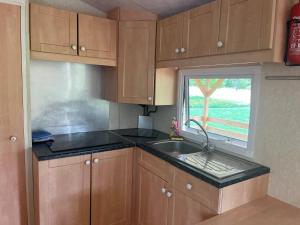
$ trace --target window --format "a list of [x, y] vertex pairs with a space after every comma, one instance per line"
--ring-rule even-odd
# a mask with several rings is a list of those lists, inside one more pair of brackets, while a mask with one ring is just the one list
[[244, 155], [251, 156], [253, 143], [253, 132], [255, 125], [258, 90], [258, 67], [242, 67], [240, 68], [234, 68], [195, 70], [182, 70], [180, 73], [180, 92], [178, 108], [179, 118], [182, 136], [196, 140], [199, 140], [199, 134], [202, 134], [196, 124], [192, 122], [187, 125], [183, 124], [189, 119], [193, 119], [199, 122], [205, 128], [209, 135], [211, 141], [217, 147]]

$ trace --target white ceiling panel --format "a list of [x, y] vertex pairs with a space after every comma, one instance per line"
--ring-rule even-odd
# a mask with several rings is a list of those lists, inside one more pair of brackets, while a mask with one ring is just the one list
[[88, 3], [100, 10], [106, 12], [116, 7], [122, 7], [132, 9], [141, 9], [149, 11], [159, 15], [163, 17], [169, 16], [174, 14], [206, 3], [213, 0], [82, 0]]

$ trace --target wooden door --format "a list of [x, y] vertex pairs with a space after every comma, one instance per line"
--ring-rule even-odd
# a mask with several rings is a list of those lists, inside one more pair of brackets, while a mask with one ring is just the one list
[[276, 0], [222, 0], [220, 31], [219, 41], [221, 41], [218, 52], [221, 53], [230, 53], [254, 51], [272, 48], [275, 13], [275, 8]]
[[38, 162], [34, 158], [34, 188], [35, 210], [35, 225], [90, 225], [90, 187], [91, 155], [84, 155], [82, 156], [78, 156]]
[[30, 4], [30, 32], [31, 50], [36, 51], [54, 53], [72, 55], [77, 55], [77, 13], [40, 5], [36, 4]]
[[144, 104], [153, 104], [155, 67], [155, 48], [156, 26], [156, 21], [119, 21], [119, 45], [118, 68], [118, 100], [123, 103]]
[[138, 168], [137, 187], [137, 196], [136, 201], [137, 199], [136, 210], [136, 217], [137, 225], [167, 225], [168, 205], [168, 199], [165, 193], [162, 193], [162, 188], [166, 188], [167, 184], [166, 181], [155, 175], [143, 167], [139, 166]]
[[0, 224], [27, 225], [27, 213], [25, 173], [25, 160], [23, 124], [24, 124], [23, 117], [22, 81], [21, 64], [21, 29], [20, 25], [21, 19], [20, 12], [21, 14], [20, 6], [0, 3], [0, 16], [1, 20], [0, 25], [1, 32], [0, 37], [0, 45], [1, 49], [0, 58], [0, 178], [0, 185], [1, 189], [0, 194]]
[[184, 194], [183, 192], [177, 191], [176, 189], [172, 192], [172, 196], [169, 199], [168, 221], [168, 225], [196, 225], [205, 220], [217, 215], [217, 213], [207, 208], [197, 201]]
[[183, 46], [182, 47], [183, 25], [184, 17], [184, 13], [183, 13], [158, 21], [157, 38], [157, 45], [156, 49], [157, 59], [158, 61], [165, 60], [169, 60], [178, 58], [182, 57], [180, 51]]
[[132, 187], [132, 172], [133, 149], [129, 149], [126, 149], [93, 154], [92, 178], [91, 211], [91, 225], [131, 225], [131, 209]]
[[221, 0], [217, 0], [186, 12], [184, 18], [183, 38], [183, 42], [181, 54], [183, 58], [206, 56], [216, 54], [217, 50], [217, 46], [219, 31], [220, 10]]
[[104, 18], [87, 15], [81, 14], [78, 15], [79, 43], [79, 55], [83, 56], [108, 59], [116, 59], [116, 48], [117, 40], [116, 36], [117, 30], [117, 23], [116, 21]]

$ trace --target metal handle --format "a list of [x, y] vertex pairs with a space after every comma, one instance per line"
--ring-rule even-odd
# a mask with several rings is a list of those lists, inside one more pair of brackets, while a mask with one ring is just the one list
[[186, 51], [186, 49], [185, 48], [181, 48], [181, 53], [185, 53]]
[[73, 50], [77, 50], [77, 45], [72, 44], [71, 47]]
[[95, 164], [99, 163], [99, 159], [98, 158], [94, 158], [96, 159], [93, 159], [93, 163], [97, 163]]
[[148, 101], [152, 101], [152, 97], [148, 97]]
[[84, 52], [85, 50], [86, 52], [86, 49], [83, 45], [82, 47], [81, 45], [80, 50]]
[[165, 194], [167, 190], [166, 188], [162, 188], [161, 191], [164, 195]]
[[221, 41], [218, 41], [217, 44], [218, 48], [222, 48], [224, 45], [225, 44]]
[[187, 191], [188, 190], [192, 190], [192, 186], [193, 188], [192, 184], [188, 183], [186, 186]]
[[91, 161], [90, 160], [86, 160], [85, 163], [85, 165], [90, 165], [91, 163]]
[[13, 136], [10, 137], [10, 142], [16, 142], [17, 141], [17, 137]]
[[180, 53], [180, 49], [178, 48], [176, 48], [175, 51], [176, 54]]
[[167, 192], [166, 195], [168, 198], [171, 198], [173, 194], [171, 193], [173, 192]]

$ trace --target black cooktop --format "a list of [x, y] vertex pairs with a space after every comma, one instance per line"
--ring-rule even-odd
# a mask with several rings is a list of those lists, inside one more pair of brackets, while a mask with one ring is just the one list
[[103, 131], [95, 131], [97, 132], [79, 133], [57, 135], [55, 136], [55, 140], [52, 142], [48, 142], [49, 149], [53, 152], [64, 151], [73, 150], [92, 147], [100, 147], [112, 145], [121, 144], [123, 143], [123, 140], [119, 137], [109, 132]]

